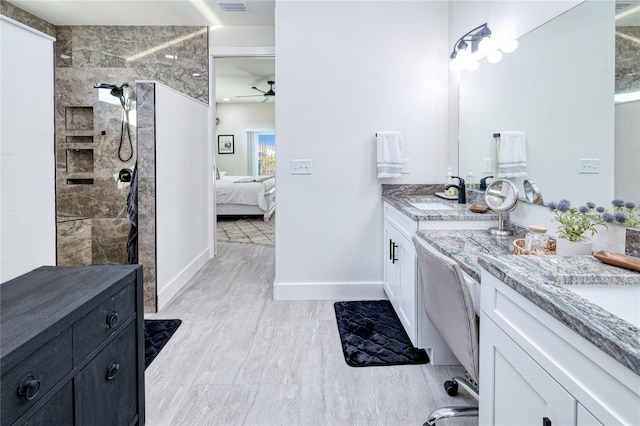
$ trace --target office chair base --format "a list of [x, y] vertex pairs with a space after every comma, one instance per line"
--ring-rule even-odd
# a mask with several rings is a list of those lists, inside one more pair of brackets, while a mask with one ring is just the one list
[[436, 422], [442, 419], [456, 417], [469, 417], [478, 416], [478, 407], [466, 406], [450, 406], [440, 408], [432, 412], [423, 426], [434, 426]]

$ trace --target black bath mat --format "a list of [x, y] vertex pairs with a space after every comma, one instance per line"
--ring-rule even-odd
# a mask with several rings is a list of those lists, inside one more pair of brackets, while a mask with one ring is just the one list
[[177, 319], [172, 319], [168, 320], [144, 320], [145, 348], [145, 369], [148, 367], [173, 335], [177, 329], [181, 324], [181, 320]]
[[430, 361], [424, 349], [418, 349], [413, 346], [389, 300], [380, 300], [378, 301], [360, 301], [338, 302], [334, 304], [345, 361], [352, 367], [370, 366], [381, 366], [411, 364], [425, 364]]

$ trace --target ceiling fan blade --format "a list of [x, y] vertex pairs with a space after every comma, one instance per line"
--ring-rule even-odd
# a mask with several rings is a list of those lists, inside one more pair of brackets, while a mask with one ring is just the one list
[[262, 90], [257, 88], [258, 87], [252, 86], [251, 88], [264, 94], [268, 93]]
[[265, 96], [263, 95], [237, 95], [234, 97], [238, 98], [243, 97], [256, 97]]

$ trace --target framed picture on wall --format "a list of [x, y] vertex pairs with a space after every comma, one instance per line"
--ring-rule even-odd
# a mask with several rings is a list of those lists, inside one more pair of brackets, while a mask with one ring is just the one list
[[218, 135], [218, 154], [234, 154], [234, 135]]

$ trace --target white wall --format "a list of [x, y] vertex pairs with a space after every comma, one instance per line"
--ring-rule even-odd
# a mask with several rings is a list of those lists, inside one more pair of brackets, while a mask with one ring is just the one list
[[0, 198], [1, 209], [0, 218], [0, 283], [14, 278], [42, 265], [56, 265], [56, 232], [55, 203], [54, 112], [53, 38], [4, 18], [0, 22], [1, 44], [0, 92], [1, 154]]
[[208, 106], [200, 102], [160, 84], [156, 84], [156, 201], [157, 283], [158, 309], [160, 310], [170, 299], [204, 264], [209, 258], [209, 246], [208, 233], [213, 223], [210, 219], [209, 204], [212, 181], [208, 157]]
[[[277, 175], [276, 278], [274, 292], [275, 298], [295, 298], [380, 297], [382, 293], [383, 265], [381, 183], [443, 183], [446, 168], [448, 49], [447, 2], [314, 2], [278, 1], [276, 12], [276, 72], [278, 79], [278, 101], [276, 105], [276, 126], [278, 137]], [[378, 180], [375, 171], [375, 132], [384, 130], [402, 131], [406, 157], [412, 160], [412, 172], [399, 180]], [[290, 175], [291, 159], [312, 159], [313, 175]]]
[[220, 171], [224, 171], [227, 175], [244, 176], [249, 174], [248, 169], [247, 130], [266, 130], [275, 128], [275, 103], [221, 103], [217, 105], [217, 116], [220, 120], [220, 124], [217, 127], [217, 135], [234, 135], [234, 154], [218, 154], [216, 144], [216, 164]]

